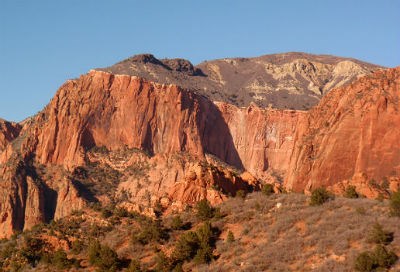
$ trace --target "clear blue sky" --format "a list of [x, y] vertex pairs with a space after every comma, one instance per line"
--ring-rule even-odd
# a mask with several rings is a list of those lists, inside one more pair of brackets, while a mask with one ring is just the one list
[[101, 0], [25, 0], [0, 0], [0, 118], [19, 121], [38, 112], [47, 104], [58, 88], [65, 80], [77, 77], [92, 68], [107, 66], [135, 54], [149, 52], [160, 58], [183, 57], [196, 64], [204, 60], [227, 57], [247, 57], [280, 52], [296, 51], [352, 57], [389, 67], [400, 66], [400, 1], [396, 0], [303, 0], [247, 1], [224, 0], [182, 1], [164, 0], [155, 1]]

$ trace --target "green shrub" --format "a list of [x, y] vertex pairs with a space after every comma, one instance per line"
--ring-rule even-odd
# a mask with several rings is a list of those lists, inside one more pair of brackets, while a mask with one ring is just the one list
[[198, 264], [210, 263], [213, 257], [212, 251], [213, 251], [210, 245], [206, 244], [208, 245], [203, 245], [203, 246], [199, 248], [194, 258], [194, 262]]
[[246, 192], [243, 190], [238, 190], [235, 195], [236, 197], [244, 199], [246, 196]]
[[156, 257], [156, 266], [155, 271], [160, 272], [168, 272], [172, 271], [173, 267], [174, 266], [169, 258], [168, 258], [162, 251], [158, 253]]
[[138, 242], [144, 245], [148, 244], [153, 241], [160, 242], [163, 240], [167, 240], [168, 238], [168, 234], [165, 230], [158, 219], [154, 221], [150, 219], [151, 220], [146, 220], [142, 222], [141, 230], [133, 235], [132, 238], [132, 242]]
[[199, 264], [202, 263], [209, 263], [212, 259], [213, 255], [212, 254], [212, 246], [214, 242], [214, 236], [212, 227], [210, 222], [205, 222], [203, 225], [198, 228], [196, 232], [199, 242], [199, 249], [198, 249], [194, 258], [194, 261]]
[[374, 259], [377, 267], [382, 268], [389, 268], [396, 262], [398, 258], [396, 254], [392, 251], [389, 251], [385, 246], [381, 245], [377, 245], [374, 251]]
[[233, 233], [231, 232], [233, 231], [229, 231], [227, 235], [227, 237], [226, 241], [229, 243], [231, 243], [235, 241], [235, 238]]
[[109, 247], [101, 244], [96, 240], [89, 245], [88, 256], [89, 254], [89, 261], [91, 264], [96, 266], [100, 268], [101, 270], [116, 271], [118, 270], [119, 262], [118, 256], [116, 252]]
[[334, 196], [329, 193], [325, 188], [319, 188], [317, 189], [316, 189], [312, 192], [311, 197], [310, 205], [313, 206], [317, 206], [321, 205], [326, 202], [334, 198]]
[[181, 218], [180, 216], [176, 216], [172, 218], [171, 227], [171, 229], [176, 230], [180, 230], [184, 228], [184, 223]]
[[197, 251], [199, 247], [199, 241], [198, 237], [195, 232], [191, 231], [188, 231], [181, 235], [176, 244], [173, 252], [172, 255], [173, 260], [177, 263], [192, 259], [196, 254]]
[[69, 259], [68, 259], [67, 255], [65, 251], [61, 249], [60, 249], [56, 251], [51, 258], [51, 263], [59, 269], [66, 269], [71, 267], [74, 261]]
[[215, 231], [212, 227], [210, 222], [205, 222], [195, 232], [189, 231], [183, 234], [179, 239], [175, 246], [174, 250], [172, 254], [172, 259], [175, 266], [189, 260], [193, 259], [197, 264], [204, 263], [209, 263], [212, 259], [213, 255], [212, 254], [213, 250], [215, 247]]
[[203, 220], [207, 220], [213, 218], [215, 214], [215, 210], [205, 198], [197, 203], [196, 208], [197, 213], [196, 214], [199, 219]]
[[274, 189], [272, 184], [264, 184], [261, 190], [264, 195], [269, 196], [273, 194], [274, 193]]
[[74, 241], [73, 240], [71, 247], [71, 252], [74, 254], [78, 254], [83, 251], [84, 245], [83, 241], [82, 241], [78, 239]]
[[357, 193], [356, 188], [355, 186], [349, 185], [346, 189], [344, 195], [344, 197], [353, 199], [358, 198], [359, 198], [359, 194]]
[[393, 193], [390, 198], [390, 209], [391, 215], [395, 216], [400, 217], [400, 191]]
[[362, 252], [357, 256], [354, 267], [356, 271], [364, 272], [368, 272], [373, 271], [373, 270], [375, 266], [375, 262], [373, 257], [371, 253], [369, 252]]
[[139, 261], [136, 259], [132, 259], [130, 262], [130, 263], [127, 269], [127, 272], [142, 272], [140, 261]]
[[111, 210], [106, 208], [104, 209], [103, 209], [101, 213], [102, 217], [106, 219], [112, 216], [113, 214]]
[[129, 217], [129, 213], [126, 209], [122, 207], [117, 207], [119, 208], [115, 208], [114, 211], [114, 215], [120, 218], [122, 218]]
[[25, 237], [24, 245], [20, 251], [21, 256], [26, 259], [29, 264], [33, 266], [36, 266], [37, 264], [41, 259], [43, 255], [44, 250], [46, 246], [46, 245], [43, 240], [39, 239], [39, 238], [27, 236], [28, 237]]
[[389, 232], [385, 231], [379, 223], [375, 223], [372, 228], [369, 234], [368, 238], [368, 242], [378, 244], [387, 245], [391, 243], [393, 241], [394, 235], [392, 232]]
[[374, 271], [378, 271], [378, 269], [386, 269], [391, 267], [397, 261], [398, 257], [393, 251], [389, 251], [385, 246], [381, 245], [377, 245], [373, 252], [366, 251], [359, 254], [356, 259], [354, 267], [357, 271], [365, 272]]

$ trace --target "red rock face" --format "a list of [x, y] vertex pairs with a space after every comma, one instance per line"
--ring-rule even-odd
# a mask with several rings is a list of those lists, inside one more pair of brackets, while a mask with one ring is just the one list
[[266, 179], [266, 172], [274, 171], [278, 174], [282, 175], [288, 170], [289, 160], [292, 151], [294, 142], [293, 139], [298, 123], [303, 121], [307, 113], [302, 111], [262, 109], [254, 105], [246, 108], [241, 108], [225, 103], [217, 103], [218, 107], [221, 112], [225, 122], [227, 123], [236, 150], [244, 168], [259, 178]]
[[0, 119], [0, 153], [6, 148], [7, 144], [11, 142], [13, 140], [19, 135], [21, 128], [22, 127], [18, 124], [10, 122]]
[[285, 184], [287, 188], [297, 191], [308, 190], [322, 186], [327, 186], [351, 179], [356, 175], [364, 174], [379, 184], [387, 177], [400, 175], [400, 135], [398, 129], [400, 122], [399, 104], [400, 88], [400, 67], [376, 72], [359, 80], [344, 88], [334, 90], [324, 97], [318, 106], [310, 111], [306, 120], [300, 124], [294, 137], [295, 145], [291, 159], [288, 176]]
[[37, 224], [44, 221], [44, 216], [45, 212], [44, 207], [44, 189], [29, 176], [25, 172], [23, 163], [20, 162], [10, 167], [3, 168], [0, 174], [3, 180], [0, 184], [0, 238], [8, 237], [16, 230], [28, 229]]
[[139, 78], [96, 71], [92, 71], [78, 80], [69, 81], [60, 88], [55, 97], [42, 113], [36, 119], [35, 126], [30, 129], [30, 134], [21, 148], [21, 153], [34, 152], [37, 161], [43, 164], [59, 164], [71, 169], [75, 166], [84, 164], [85, 151], [94, 146], [103, 146], [111, 150], [116, 150], [124, 147], [144, 149], [151, 154], [167, 154], [175, 152], [185, 151], [200, 157], [204, 157], [204, 153], [209, 152], [234, 165], [241, 166], [240, 160], [234, 148], [228, 129], [215, 105], [205, 98], [171, 85], [163, 85], [147, 82]]

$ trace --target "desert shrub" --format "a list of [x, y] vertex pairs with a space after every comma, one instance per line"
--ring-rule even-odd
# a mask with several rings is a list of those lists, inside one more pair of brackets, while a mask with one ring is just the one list
[[174, 261], [178, 263], [183, 261], [192, 259], [195, 255], [199, 247], [199, 241], [198, 237], [195, 232], [191, 231], [188, 231], [181, 235], [177, 242], [176, 242], [174, 250], [172, 254], [172, 257]]
[[354, 267], [356, 271], [365, 272], [373, 271], [375, 264], [373, 256], [370, 252], [361, 252], [357, 257], [355, 261]]
[[392, 251], [388, 250], [385, 246], [381, 245], [377, 245], [374, 251], [374, 259], [377, 267], [382, 268], [389, 268], [396, 262], [398, 258], [396, 254]]
[[389, 250], [384, 246], [380, 244], [376, 246], [373, 252], [366, 251], [359, 254], [355, 261], [354, 268], [358, 271], [364, 272], [375, 271], [379, 269], [383, 269], [390, 268], [397, 261], [398, 257], [394, 252]]
[[357, 213], [361, 215], [366, 215], [366, 209], [363, 207], [357, 207], [356, 210]]
[[271, 184], [264, 184], [261, 190], [264, 195], [269, 196], [273, 194], [274, 192], [273, 185]]
[[310, 205], [313, 206], [317, 206], [321, 205], [326, 202], [334, 198], [325, 188], [317, 188], [312, 192], [311, 197]]
[[355, 186], [349, 185], [346, 189], [344, 195], [344, 197], [349, 198], [356, 199], [354, 198], [359, 198], [359, 194], [357, 193], [356, 188]]
[[229, 231], [227, 235], [227, 237], [226, 241], [229, 243], [231, 243], [235, 241], [235, 238], [233, 233], [231, 232], [233, 231]]
[[400, 191], [393, 193], [390, 198], [390, 209], [391, 215], [395, 216], [400, 217]]
[[235, 195], [236, 197], [244, 199], [246, 196], [246, 192], [243, 190], [238, 190]]
[[117, 253], [109, 247], [101, 244], [96, 240], [90, 243], [88, 251], [89, 261], [92, 265], [94, 265], [98, 267], [102, 270], [115, 271], [117, 270], [119, 265], [119, 261]]
[[16, 243], [15, 241], [11, 241], [6, 243], [2, 246], [0, 252], [0, 259], [6, 259], [11, 257], [13, 253], [17, 252]]
[[142, 221], [142, 225], [140, 231], [136, 233], [132, 236], [132, 242], [138, 242], [144, 245], [148, 244], [153, 241], [160, 242], [163, 240], [167, 240], [168, 238], [168, 234], [161, 224], [161, 221], [157, 220], [154, 221], [150, 219]]
[[126, 209], [122, 207], [117, 207], [119, 208], [115, 208], [113, 213], [114, 213], [115, 216], [122, 218], [129, 217], [129, 213]]
[[142, 272], [140, 261], [136, 259], [132, 259], [130, 262], [130, 263], [126, 271], [129, 272]]
[[0, 252], [0, 270], [1, 272], [1, 267], [3, 266], [7, 259], [11, 259], [11, 258], [18, 250], [16, 247], [16, 242], [14, 241], [9, 241], [11, 242], [7, 242], [3, 245], [2, 246]]
[[212, 259], [213, 255], [212, 254], [213, 250], [215, 247], [215, 229], [213, 229], [210, 222], [204, 222], [195, 232], [191, 231], [186, 232], [182, 234], [176, 244], [172, 254], [172, 259], [174, 266], [193, 259], [197, 264], [204, 263], [209, 263]]
[[156, 256], [156, 264], [155, 271], [160, 272], [168, 272], [172, 271], [174, 266], [170, 259], [161, 251]]
[[27, 236], [25, 239], [24, 244], [20, 251], [20, 255], [24, 257], [30, 265], [35, 266], [36, 266], [38, 262], [39, 262], [43, 255], [44, 249], [46, 245], [43, 240], [39, 239], [39, 238]]
[[199, 242], [199, 248], [194, 259], [196, 263], [209, 263], [212, 259], [212, 248], [214, 241], [214, 235], [212, 227], [210, 222], [206, 222], [201, 226], [200, 226], [196, 232]]
[[103, 209], [102, 209], [101, 213], [102, 217], [106, 219], [112, 216], [113, 214], [111, 210], [106, 208], [105, 208]]
[[368, 242], [378, 244], [386, 245], [390, 244], [393, 240], [394, 236], [394, 233], [385, 231], [382, 226], [378, 223], [375, 223], [372, 228], [369, 234], [368, 238]]
[[95, 238], [101, 236], [110, 231], [113, 229], [113, 225], [103, 226], [98, 225], [94, 224], [93, 224], [88, 231], [88, 233], [87, 233], [89, 237], [93, 237]]
[[73, 210], [71, 214], [73, 216], [82, 216], [84, 213], [84, 211], [80, 210]]
[[208, 263], [212, 261], [213, 256], [212, 252], [213, 250], [210, 245], [206, 244], [199, 248], [194, 259], [194, 262], [198, 264]]
[[176, 230], [180, 230], [184, 228], [184, 223], [180, 216], [179, 215], [172, 218], [171, 226], [171, 229]]
[[63, 269], [70, 268], [74, 262], [73, 260], [68, 259], [67, 255], [65, 251], [61, 249], [60, 249], [56, 251], [51, 258], [51, 263], [59, 269]]
[[211, 205], [208, 200], [204, 199], [200, 201], [199, 201], [196, 206], [196, 214], [199, 219], [203, 220], [207, 220], [213, 218], [215, 214], [215, 210]]
[[71, 252], [74, 254], [79, 254], [83, 249], [85, 245], [84, 245], [83, 241], [76, 239], [78, 240], [73, 241], [71, 247]]
[[383, 202], [385, 198], [383, 194], [381, 193], [380, 192], [376, 198], [377, 201], [382, 202]]

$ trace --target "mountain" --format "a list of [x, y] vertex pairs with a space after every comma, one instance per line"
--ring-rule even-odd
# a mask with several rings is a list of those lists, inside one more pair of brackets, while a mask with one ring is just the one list
[[159, 60], [150, 54], [138, 55], [118, 63], [110, 67], [96, 70], [106, 71], [115, 74], [123, 74], [141, 77], [153, 82], [176, 85], [189, 89], [207, 97], [213, 101], [223, 101], [241, 107], [245, 107], [253, 103], [263, 108], [269, 107], [281, 109], [287, 109], [306, 110], [317, 104], [321, 97], [331, 89], [345, 85], [362, 76], [382, 67], [348, 58], [342, 58], [326, 55], [314, 55], [294, 52], [289, 53], [269, 55], [253, 58], [229, 58], [204, 62], [194, 67], [189, 61], [182, 59], [165, 59]]
[[[97, 203], [104, 206], [113, 205], [152, 216], [161, 212], [166, 214], [184, 210], [202, 199], [218, 204], [241, 191], [259, 190], [265, 182], [274, 184], [274, 190], [306, 191], [322, 186], [334, 186], [358, 175], [375, 180], [376, 186], [370, 190], [389, 196], [389, 186], [376, 188], [384, 183], [384, 176], [390, 183], [390, 188], [397, 187], [398, 148], [398, 135], [388, 129], [397, 124], [398, 68], [384, 70], [380, 67], [354, 60], [328, 56], [318, 56], [299, 53], [288, 53], [249, 59], [229, 59], [206, 62], [196, 66], [183, 59], [159, 60], [148, 54], [135, 56], [108, 68], [92, 70], [76, 79], [69, 80], [61, 86], [51, 101], [41, 112], [18, 125], [2, 121], [1, 130], [4, 139], [0, 152], [0, 207], [0, 237], [8, 237], [16, 230], [26, 230], [39, 223], [61, 218]], [[309, 111], [303, 111], [318, 102], [322, 98], [321, 102]], [[257, 77], [264, 83], [252, 84]], [[341, 191], [339, 185], [331, 190]], [[281, 104], [288, 99], [289, 104]]]

